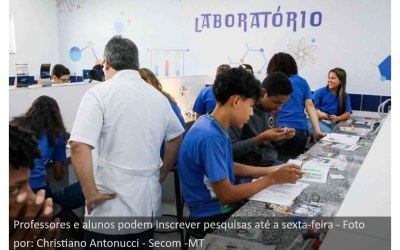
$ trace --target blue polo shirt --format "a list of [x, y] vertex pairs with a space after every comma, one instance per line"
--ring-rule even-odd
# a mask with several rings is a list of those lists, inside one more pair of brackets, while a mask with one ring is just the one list
[[228, 178], [232, 186], [235, 181], [234, 177], [233, 160], [231, 142], [227, 133], [210, 115], [204, 115], [199, 118], [187, 133], [180, 148], [178, 159], [178, 170], [185, 202], [189, 208], [190, 214], [190, 218], [195, 219], [213, 216], [231, 211], [236, 206], [235, 204], [227, 205], [222, 205], [217, 198], [211, 184], [222, 180]]
[[279, 110], [278, 115], [279, 127], [285, 127], [306, 130], [308, 129], [307, 120], [305, 112], [305, 101], [312, 98], [310, 88], [306, 80], [298, 75], [294, 74], [290, 76], [293, 91], [291, 95], [287, 102], [283, 105], [281, 110]]
[[[313, 99], [315, 107], [323, 112], [327, 113], [329, 115], [342, 115], [340, 114], [339, 113], [339, 103], [338, 96], [336, 96], [330, 91], [328, 86], [324, 87], [316, 90], [313, 95]], [[346, 95], [346, 103], [344, 112], [347, 112], [351, 113], [352, 111], [350, 97], [347, 93]]]
[[202, 89], [197, 97], [193, 107], [193, 111], [201, 115], [208, 113], [209, 111], [213, 111], [216, 106], [216, 100], [214, 96], [212, 86], [209, 86]]
[[40, 139], [39, 137], [38, 146], [41, 154], [41, 158], [36, 158], [34, 161], [35, 166], [31, 172], [29, 183], [32, 188], [38, 188], [46, 186], [46, 179], [47, 175], [46, 170], [46, 164], [51, 161], [64, 162], [66, 158], [65, 139], [61, 136], [56, 137], [55, 145], [50, 146], [48, 141], [48, 137], [45, 132]]

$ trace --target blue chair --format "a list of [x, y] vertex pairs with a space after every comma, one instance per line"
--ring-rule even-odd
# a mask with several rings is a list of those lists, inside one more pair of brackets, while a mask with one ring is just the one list
[[14, 85], [15, 77], [9, 77], [9, 86], [13, 86]]
[[72, 83], [79, 82], [83, 82], [83, 77], [81, 76], [70, 75], [70, 82]]
[[84, 68], [83, 73], [83, 78], [84, 80], [89, 79], [89, 74], [90, 68], [89, 70], [85, 70]]
[[[17, 76], [17, 87], [28, 87], [30, 85], [35, 84], [38, 82], [34, 80], [34, 76]], [[10, 86], [14, 85], [15, 77], [9, 77], [9, 84]]]

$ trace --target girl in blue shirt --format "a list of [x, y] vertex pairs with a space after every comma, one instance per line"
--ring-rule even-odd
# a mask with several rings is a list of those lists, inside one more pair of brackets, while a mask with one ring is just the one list
[[[198, 95], [195, 101], [193, 108], [193, 110], [196, 114], [196, 119], [197, 119], [202, 115], [206, 114], [213, 111], [217, 103], [213, 93], [213, 89], [212, 85], [207, 87], [203, 88]], [[230, 66], [226, 64], [221, 64], [223, 65], [218, 66], [216, 73], [216, 78], [221, 74], [230, 69], [232, 68]]]
[[267, 75], [279, 71], [284, 73], [290, 78], [293, 90], [293, 91], [289, 99], [278, 113], [279, 126], [282, 127], [294, 128], [296, 130], [295, 135], [292, 139], [286, 141], [277, 148], [279, 154], [278, 159], [285, 161], [291, 158], [295, 158], [300, 154], [304, 153], [309, 134], [306, 113], [303, 111], [306, 110], [313, 126], [316, 132], [314, 134], [314, 141], [321, 138], [326, 135], [320, 130], [317, 113], [313, 103], [310, 88], [306, 80], [298, 75], [297, 63], [291, 55], [283, 52], [279, 52], [272, 57], [267, 67]]
[[[155, 75], [152, 71], [146, 68], [141, 68], [138, 70], [141, 77], [142, 79], [162, 93], [168, 100], [175, 114], [179, 120], [182, 126], [185, 128], [185, 123], [181, 110], [178, 105], [175, 99], [169, 94], [162, 89], [162, 85], [161, 84]], [[162, 157], [163, 159], [165, 149], [163, 148], [165, 147], [163, 142], [160, 152], [161, 159]]]
[[[352, 111], [351, 106], [350, 98], [346, 91], [346, 73], [344, 69], [339, 68], [335, 68], [330, 70], [328, 74], [328, 83], [326, 86], [315, 91], [313, 98], [314, 104], [317, 110], [317, 114], [320, 121], [320, 126], [322, 131], [327, 132], [331, 132], [334, 126], [338, 122], [343, 121], [349, 119]], [[314, 133], [311, 127], [310, 129], [310, 133]]]
[[46, 197], [50, 197], [64, 209], [74, 209], [83, 206], [85, 201], [79, 181], [54, 193], [46, 183], [47, 175], [46, 168], [51, 162], [54, 169], [54, 180], [61, 180], [63, 177], [66, 158], [66, 151], [65, 146], [68, 135], [65, 128], [58, 104], [54, 99], [48, 96], [41, 96], [32, 103], [32, 105], [26, 113], [18, 117], [14, 118], [11, 122], [13, 124], [29, 130], [33, 132], [38, 142], [38, 148], [42, 156], [34, 160], [35, 165], [31, 172], [29, 183], [33, 192], [37, 192], [43, 188], [46, 192]]
[[41, 153], [41, 157], [35, 159], [35, 166], [31, 173], [30, 182], [30, 186], [35, 193], [41, 189], [45, 189], [47, 195], [51, 196], [51, 191], [46, 183], [46, 179], [47, 175], [46, 170], [46, 165], [53, 161], [54, 171], [54, 178], [57, 180], [62, 180], [64, 173], [64, 163], [66, 159], [65, 141], [66, 137], [66, 132], [60, 112], [57, 102], [53, 98], [46, 96], [41, 96], [35, 100], [27, 112], [21, 116], [14, 118], [12, 122], [13, 123], [32, 131], [38, 141], [38, 147]]

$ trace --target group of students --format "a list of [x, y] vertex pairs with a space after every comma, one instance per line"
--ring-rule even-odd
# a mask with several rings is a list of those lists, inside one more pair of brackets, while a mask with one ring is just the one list
[[[304, 109], [306, 109], [314, 130], [313, 135], [316, 140], [325, 135], [318, 118], [334, 122], [349, 118], [346, 113], [351, 112], [348, 96], [345, 92], [346, 76], [344, 70], [336, 69], [329, 72], [328, 85], [314, 93], [314, 103], [307, 82], [298, 75], [296, 61], [287, 53], [277, 53], [271, 59], [267, 69], [267, 77], [260, 83], [254, 76], [250, 64], [232, 68], [228, 65], [221, 65], [218, 69], [213, 85], [201, 91], [193, 109], [200, 116], [185, 135], [185, 123], [175, 99], [164, 91], [156, 76], [148, 69], [139, 67], [137, 46], [130, 40], [117, 35], [107, 43], [104, 53], [104, 71], [106, 81], [96, 85], [87, 91], [80, 105], [70, 137], [72, 163], [79, 179], [72, 192], [81, 205], [86, 204], [85, 218], [118, 216], [155, 218], [160, 215], [161, 197], [161, 185], [171, 168], [177, 163], [184, 199], [189, 208], [191, 220], [199, 222], [212, 221], [223, 221], [239, 208], [243, 201], [266, 187], [281, 183], [294, 183], [304, 176], [299, 166], [285, 163], [279, 156], [285, 154], [292, 158], [303, 152], [308, 135], [308, 125]], [[51, 97], [43, 96], [36, 100], [26, 114], [13, 119], [10, 126], [10, 214], [16, 214], [14, 207], [27, 201], [25, 192], [39, 200], [43, 211], [52, 206], [52, 200], [43, 198], [48, 196], [61, 203], [47, 186], [45, 168], [48, 161], [53, 161], [56, 180], [62, 176], [66, 142], [68, 138], [57, 103]], [[145, 241], [154, 237], [154, 228], [130, 233], [111, 231], [106, 233], [92, 229], [85, 232], [85, 240], [114, 240], [132, 241], [138, 239]], [[18, 144], [20, 148], [14, 149], [19, 138], [11, 136], [12, 131], [29, 140], [23, 129], [32, 131], [39, 145], [34, 142]], [[23, 147], [29, 147], [30, 157], [25, 163], [16, 162]], [[25, 170], [23, 182], [16, 180], [14, 172]], [[28, 184], [29, 172], [26, 167], [31, 168], [30, 184], [36, 194], [31, 193]], [[95, 164], [92, 152], [95, 148], [98, 159]], [[201, 227], [197, 230], [203, 234], [208, 232]], [[140, 249], [152, 249], [147, 243]], [[58, 237], [58, 233], [52, 233], [53, 237]]]
[[[295, 129], [293, 138], [284, 138], [285, 141], [274, 146], [279, 152], [280, 158], [284, 160], [295, 157], [304, 152], [306, 144], [310, 135], [316, 140], [322, 138], [327, 132], [331, 132], [336, 123], [341, 121], [348, 120], [352, 111], [350, 97], [346, 92], [346, 72], [340, 68], [335, 68], [329, 71], [328, 76], [328, 84], [324, 87], [317, 89], [313, 95], [306, 80], [298, 75], [297, 65], [294, 59], [290, 54], [281, 52], [274, 55], [269, 62], [267, 69], [267, 75], [278, 71], [283, 73], [290, 78], [293, 91], [285, 94], [288, 98], [281, 103], [282, 105], [278, 106], [279, 112], [265, 108], [263, 110], [268, 113], [269, 117], [264, 118], [269, 121], [269, 126], [264, 125], [261, 129], [248, 128], [249, 126], [254, 127], [253, 123], [261, 127], [262, 121], [252, 121], [253, 117], [243, 130], [246, 135], [249, 129], [253, 131], [253, 134], [245, 137], [253, 137], [270, 128], [276, 128], [268, 132], [277, 131], [283, 131], [283, 128], [287, 128], [286, 131]], [[193, 110], [196, 114], [196, 118], [213, 110], [216, 105], [216, 101], [212, 91], [212, 86], [208, 86], [201, 90], [193, 106]], [[225, 70], [230, 69], [229, 65], [223, 64], [218, 67], [216, 76]], [[252, 67], [247, 64], [243, 64], [238, 67], [245, 69], [253, 75]], [[258, 145], [263, 141], [272, 141], [264, 136], [264, 140], [258, 137], [254, 144]], [[243, 135], [232, 133], [231, 140], [235, 141], [241, 139], [236, 137], [241, 136], [243, 140]], [[271, 165], [276, 160], [269, 160], [266, 165]], [[260, 107], [255, 106], [256, 117]], [[240, 150], [237, 154], [243, 154], [244, 150]], [[256, 162], [263, 161], [262, 158], [258, 158]], [[307, 117], [304, 111], [308, 113], [308, 119]], [[274, 141], [283, 141], [281, 139]], [[259, 132], [254, 134], [254, 131]]]
[[[196, 222], [215, 221], [224, 221], [239, 207], [241, 202], [268, 186], [280, 183], [294, 183], [303, 176], [298, 166], [284, 163], [304, 152], [310, 131], [315, 140], [322, 138], [326, 132], [331, 132], [334, 124], [350, 117], [351, 107], [349, 96], [346, 92], [346, 72], [342, 69], [336, 68], [329, 71], [328, 84], [312, 95], [307, 81], [298, 75], [297, 63], [290, 54], [280, 52], [274, 55], [267, 66], [267, 76], [259, 86], [256, 81], [251, 70], [247, 74], [243, 69], [252, 69], [247, 65], [231, 68], [227, 64], [218, 67], [214, 84], [200, 91], [193, 108], [199, 118], [184, 138], [179, 154], [178, 167], [182, 185], [184, 199], [190, 210], [190, 218]], [[211, 231], [200, 228], [197, 232], [203, 235]], [[306, 109], [309, 119], [305, 113]]]

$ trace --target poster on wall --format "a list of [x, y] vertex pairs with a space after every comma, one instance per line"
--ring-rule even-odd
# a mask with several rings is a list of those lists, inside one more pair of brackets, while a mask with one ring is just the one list
[[181, 76], [185, 75], [184, 69], [185, 57], [185, 53], [190, 50], [174, 49], [147, 49], [150, 54], [150, 59], [151, 69], [157, 77], [158, 76], [168, 77], [173, 76]]

